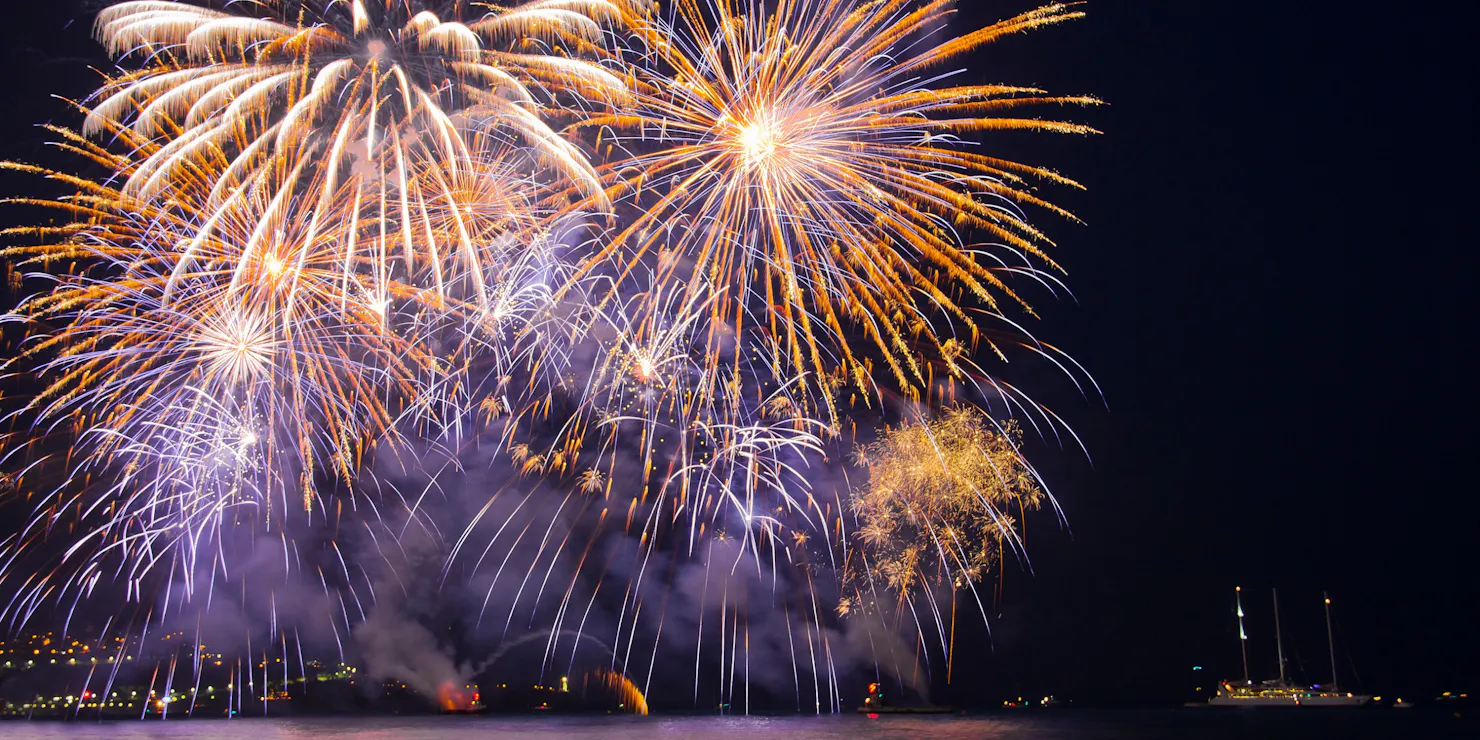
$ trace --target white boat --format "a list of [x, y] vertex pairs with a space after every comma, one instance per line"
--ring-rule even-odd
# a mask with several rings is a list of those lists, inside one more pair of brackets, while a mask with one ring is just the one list
[[1209, 700], [1208, 705], [1226, 707], [1321, 707], [1358, 706], [1368, 703], [1372, 697], [1367, 695], [1336, 691], [1321, 686], [1305, 687], [1297, 685], [1282, 685], [1273, 681], [1253, 685], [1230, 682], [1223, 682], [1215, 696]]
[[1256, 683], [1249, 679], [1246, 645], [1247, 636], [1243, 626], [1243, 613], [1241, 605], [1241, 589], [1236, 588], [1236, 600], [1241, 649], [1244, 667], [1244, 678], [1243, 682], [1223, 681], [1215, 694], [1208, 702], [1209, 706], [1254, 708], [1261, 707], [1339, 707], [1362, 706], [1373, 698], [1369, 695], [1341, 691], [1338, 686], [1333, 634], [1330, 615], [1330, 598], [1323, 594], [1328, 632], [1328, 646], [1331, 656], [1332, 680], [1329, 685], [1302, 686], [1290, 683], [1286, 677], [1284, 656], [1280, 629], [1277, 590], [1274, 594], [1276, 640], [1280, 671], [1280, 679]]

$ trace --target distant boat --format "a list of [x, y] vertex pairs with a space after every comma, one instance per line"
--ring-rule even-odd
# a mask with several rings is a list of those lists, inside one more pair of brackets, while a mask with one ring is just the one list
[[1208, 701], [1208, 705], [1220, 707], [1341, 707], [1360, 706], [1369, 702], [1372, 696], [1334, 691], [1318, 685], [1307, 688], [1298, 685], [1282, 684], [1275, 681], [1267, 681], [1259, 684], [1247, 684], [1224, 682], [1216, 695]]
[[1243, 613], [1241, 605], [1241, 589], [1236, 588], [1236, 600], [1241, 651], [1243, 656], [1244, 678], [1242, 682], [1226, 681], [1221, 683], [1215, 696], [1208, 701], [1206, 705], [1221, 707], [1343, 707], [1360, 706], [1369, 702], [1372, 696], [1341, 691], [1338, 686], [1329, 597], [1323, 592], [1333, 680], [1327, 685], [1299, 686], [1288, 681], [1285, 671], [1285, 664], [1280, 627], [1277, 591], [1273, 592], [1277, 645], [1280, 673], [1279, 679], [1255, 683], [1249, 678], [1246, 646], [1247, 636], [1243, 626]]

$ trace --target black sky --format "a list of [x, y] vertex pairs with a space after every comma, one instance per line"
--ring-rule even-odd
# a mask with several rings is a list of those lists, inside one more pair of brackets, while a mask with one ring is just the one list
[[[1175, 697], [1196, 663], [1226, 678], [1239, 672], [1231, 602], [1233, 585], [1245, 587], [1255, 673], [1275, 671], [1267, 589], [1280, 587], [1287, 629], [1309, 679], [1323, 680], [1327, 671], [1319, 595], [1326, 588], [1337, 602], [1343, 679], [1380, 692], [1480, 691], [1480, 600], [1475, 597], [1476, 484], [1465, 465], [1474, 456], [1470, 283], [1475, 273], [1473, 218], [1474, 97], [1464, 19], [1427, 4], [1405, 8], [1379, 3], [1096, 0], [1085, 20], [996, 44], [972, 64], [974, 78], [1101, 96], [1110, 106], [1072, 114], [1106, 132], [1088, 139], [1003, 140], [1013, 157], [1047, 163], [1088, 185], [1087, 193], [1051, 193], [1088, 223], [1082, 227], [1045, 221], [1077, 299], [1044, 307], [1037, 335], [1071, 352], [1103, 386], [1109, 410], [1078, 397], [1068, 380], [1024, 367], [1024, 384], [1073, 423], [1094, 456], [1093, 467], [1073, 450], [1037, 449], [1034, 456], [1070, 519], [1072, 537], [1044, 516], [1030, 523], [1034, 574], [1009, 569], [994, 631], [995, 652], [957, 653], [958, 698], [1049, 692], [1116, 701]], [[34, 159], [44, 137], [36, 122], [77, 123], [49, 95], [85, 96], [94, 80], [86, 65], [103, 63], [78, 0], [8, 3], [1, 47], [6, 115], [0, 122], [0, 159]], [[963, 24], [974, 26], [1030, 7], [1016, 0], [964, 0]]]

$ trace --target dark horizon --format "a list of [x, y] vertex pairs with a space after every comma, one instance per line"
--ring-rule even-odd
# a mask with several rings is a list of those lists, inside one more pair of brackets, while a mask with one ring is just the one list
[[[1067, 515], [1068, 530], [1047, 510], [1027, 519], [1030, 566], [1009, 561], [988, 636], [978, 625], [957, 644], [952, 687], [937, 686], [938, 698], [964, 706], [1054, 694], [1092, 705], [1180, 701], [1199, 673], [1212, 680], [1241, 677], [1233, 589], [1243, 587], [1253, 679], [1277, 675], [1269, 590], [1278, 587], [1285, 644], [1295, 678], [1324, 683], [1330, 676], [1320, 594], [1332, 596], [1342, 687], [1427, 700], [1441, 692], [1480, 690], [1480, 610], [1468, 547], [1478, 509], [1460, 467], [1473, 445], [1464, 414], [1474, 403], [1464, 350], [1474, 253], [1464, 246], [1475, 121], [1459, 20], [1434, 9], [1384, 12], [1374, 3], [1189, 3], [1092, 0], [1083, 20], [1010, 39], [972, 61], [970, 79], [1039, 85], [1055, 93], [1097, 95], [1109, 105], [1069, 114], [1105, 132], [1100, 136], [1005, 142], [1088, 186], [1086, 192], [1055, 193], [1086, 225], [1037, 218], [1056, 243], [1074, 299], [1039, 299], [1036, 335], [1068, 352], [1094, 376], [1106, 398], [1082, 397], [1066, 377], [1025, 367], [1019, 381], [1072, 425], [1093, 457], [1092, 465], [1074, 444], [1033, 443], [1029, 454]], [[10, 112], [0, 128], [0, 160], [35, 160], [47, 136], [36, 124], [79, 122], [54, 96], [85, 98], [105, 57], [89, 36], [88, 0], [64, 0], [13, 7], [3, 47]], [[1035, 6], [1026, 0], [965, 0], [960, 24], [973, 27]], [[6, 175], [0, 181], [7, 197], [30, 181]]]

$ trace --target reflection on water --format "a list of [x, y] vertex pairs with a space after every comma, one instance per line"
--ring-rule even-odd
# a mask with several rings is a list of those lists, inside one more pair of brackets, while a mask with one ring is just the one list
[[1364, 738], [1369, 739], [1480, 737], [1480, 721], [1438, 712], [1378, 710], [1190, 710], [1117, 711], [1073, 711], [975, 716], [865, 718], [858, 716], [828, 717], [642, 717], [620, 716], [578, 717], [329, 717], [291, 720], [283, 719], [195, 720], [159, 722], [0, 722], [0, 737], [10, 740], [173, 738], [218, 738], [224, 740], [432, 740], [598, 738], [602, 740], [683, 740], [757, 738], [788, 740], [912, 740], [923, 738], [946, 740], [1009, 738], [1016, 740], [1142, 740], [1266, 738], [1273, 740], [1318, 737]]

